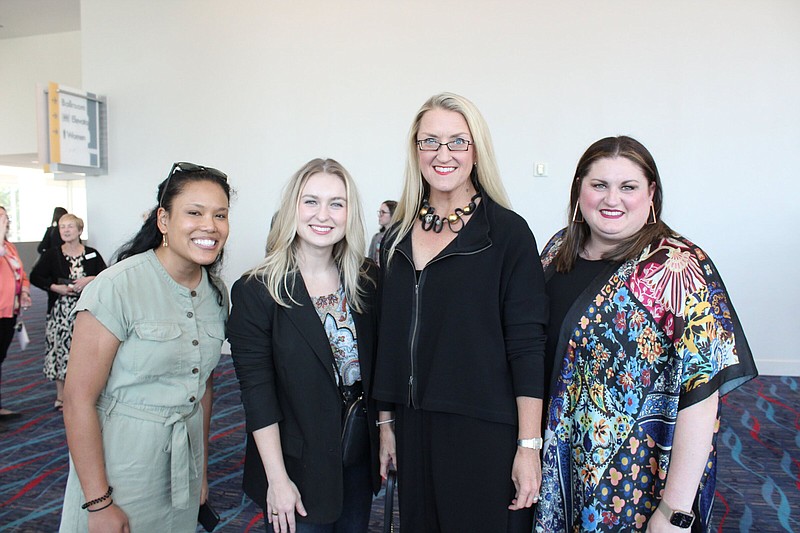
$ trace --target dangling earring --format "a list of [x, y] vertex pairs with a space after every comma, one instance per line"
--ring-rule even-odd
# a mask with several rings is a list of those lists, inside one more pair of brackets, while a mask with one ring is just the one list
[[573, 224], [574, 223], [584, 223], [584, 219], [581, 212], [579, 210], [579, 203], [576, 202], [576, 204], [572, 219]]
[[648, 225], [653, 225], [657, 223], [657, 218], [655, 213], [654, 206], [653, 202], [651, 200], [651, 204], [650, 215], [646, 223]]
[[162, 247], [166, 248], [170, 245], [168, 243], [167, 234], [165, 233], [163, 234], [162, 235]]

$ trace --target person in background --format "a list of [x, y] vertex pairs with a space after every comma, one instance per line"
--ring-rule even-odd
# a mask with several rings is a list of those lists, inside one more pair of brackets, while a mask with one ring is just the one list
[[54, 210], [51, 225], [46, 230], [42, 239], [37, 247], [37, 250], [40, 255], [45, 253], [48, 249], [57, 248], [63, 244], [58, 226], [60, 218], [69, 212], [63, 207], [56, 207]]
[[720, 397], [757, 375], [750, 349], [718, 271], [705, 251], [670, 229], [662, 219], [662, 185], [654, 159], [643, 145], [628, 136], [603, 138], [591, 145], [579, 160], [570, 191], [570, 222], [545, 247], [542, 254], [551, 308], [547, 342], [548, 366], [553, 369], [543, 457], [542, 499], [536, 513], [536, 530], [545, 532], [582, 531], [708, 531], [715, 488], [716, 456], [715, 446]]
[[63, 389], [72, 337], [74, 318], [72, 312], [82, 290], [107, 266], [97, 250], [82, 243], [80, 237], [84, 227], [83, 220], [72, 214], [64, 214], [58, 222], [58, 230], [63, 244], [49, 249], [41, 256], [31, 272], [30, 278], [32, 284], [48, 293], [48, 302], [45, 338], [44, 374], [50, 380], [56, 382], [56, 397], [54, 408], [59, 411], [63, 409]]
[[[377, 268], [363, 257], [364, 229], [359, 197], [352, 177], [339, 163], [331, 159], [313, 159], [303, 166], [288, 182], [268, 237], [267, 255], [263, 262], [235, 283], [231, 295], [233, 305], [227, 331], [244, 404], [248, 436], [244, 473], [244, 490], [264, 511], [266, 531], [282, 533], [367, 533], [372, 497], [380, 487], [378, 473], [378, 441], [375, 405], [370, 398], [376, 330], [375, 300]], [[354, 457], [344, 463], [342, 441], [343, 403], [365, 394], [367, 410], [360, 442], [356, 442]]]
[[117, 252], [118, 262], [104, 271], [83, 291], [75, 308], [76, 318], [64, 392], [64, 419], [70, 455], [70, 469], [65, 493], [60, 528], [61, 533], [118, 531], [187, 533], [196, 531], [199, 507], [207, 499], [208, 436], [212, 403], [212, 373], [220, 357], [228, 308], [227, 288], [217, 275], [229, 231], [228, 216], [231, 191], [225, 174], [215, 169], [182, 162], [174, 164], [167, 178], [158, 186], [157, 203], [136, 236]]
[[373, 236], [369, 245], [367, 256], [373, 260], [376, 264], [380, 265], [380, 247], [384, 234], [392, 219], [398, 202], [391, 200], [387, 200], [382, 203], [378, 212], [379, 231]]
[[401, 530], [415, 532], [529, 533], [532, 526], [532, 509], [539, 495], [542, 397], [544, 392], [543, 361], [547, 312], [543, 275], [534, 237], [524, 219], [512, 211], [500, 177], [487, 124], [472, 102], [456, 94], [444, 93], [431, 97], [417, 113], [410, 131], [404, 189], [394, 219], [396, 223], [385, 232], [379, 281], [380, 315], [374, 394], [380, 405], [381, 473], [385, 476], [390, 463], [397, 465]]
[[[32, 305], [29, 282], [17, 249], [8, 239], [10, 221], [5, 207], [0, 206], [0, 377], [2, 365], [14, 336], [17, 318], [21, 311], [27, 309]], [[20, 414], [3, 407], [0, 401], [0, 419], [17, 418]]]

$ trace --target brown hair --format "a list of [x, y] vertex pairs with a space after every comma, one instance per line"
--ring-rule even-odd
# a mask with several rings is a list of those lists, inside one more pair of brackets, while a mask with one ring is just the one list
[[594, 162], [601, 159], [622, 157], [628, 159], [640, 168], [650, 184], [654, 184], [653, 205], [655, 216], [655, 223], [646, 224], [637, 233], [622, 241], [611, 251], [603, 255], [603, 259], [614, 261], [623, 261], [637, 257], [648, 244], [659, 238], [674, 235], [673, 231], [661, 220], [663, 197], [661, 181], [654, 159], [648, 150], [639, 142], [629, 136], [605, 137], [593, 143], [582, 156], [577, 165], [570, 192], [569, 219], [563, 242], [556, 255], [554, 263], [558, 272], [567, 272], [571, 270], [590, 233], [590, 229], [585, 222], [576, 222], [574, 214], [580, 214], [578, 203], [582, 179], [588, 175]]

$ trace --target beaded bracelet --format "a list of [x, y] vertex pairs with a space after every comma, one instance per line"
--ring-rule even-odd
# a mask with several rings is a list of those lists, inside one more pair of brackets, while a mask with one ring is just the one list
[[91, 506], [102, 502], [110, 498], [110, 497], [113, 492], [113, 487], [109, 485], [107, 492], [101, 497], [87, 502], [80, 507], [84, 510]]
[[105, 509], [109, 507], [114, 504], [113, 500], [109, 500], [109, 502], [105, 505], [102, 507], [95, 509], [87, 509], [88, 512], [97, 512]]

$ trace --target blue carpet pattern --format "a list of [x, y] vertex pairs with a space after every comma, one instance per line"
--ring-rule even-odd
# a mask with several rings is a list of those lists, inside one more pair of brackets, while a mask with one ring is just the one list
[[[789, 377], [759, 377], [722, 399], [723, 419], [719, 432], [717, 501], [714, 512], [714, 532], [773, 532], [800, 531], [800, 379]], [[67, 446], [61, 414], [52, 409], [56, 389], [42, 374], [46, 294], [34, 290], [34, 305], [25, 319], [32, 342], [23, 353], [14, 344], [2, 369], [3, 406], [22, 413], [22, 418], [0, 422], [0, 531], [40, 533], [57, 531], [68, 468]], [[241, 490], [241, 473], [244, 451], [244, 419], [236, 380], [230, 357], [224, 355], [215, 373], [215, 397], [211, 431], [209, 475], [211, 500], [222, 519], [216, 531], [233, 533], [263, 531], [263, 518], [258, 508], [244, 496]], [[383, 497], [381, 493], [374, 501], [370, 532], [380, 532], [383, 521]]]

